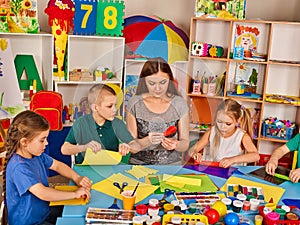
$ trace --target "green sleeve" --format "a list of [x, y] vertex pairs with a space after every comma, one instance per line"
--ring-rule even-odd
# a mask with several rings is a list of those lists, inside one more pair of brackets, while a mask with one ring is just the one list
[[300, 133], [298, 134], [287, 142], [286, 144], [290, 151], [300, 150]]

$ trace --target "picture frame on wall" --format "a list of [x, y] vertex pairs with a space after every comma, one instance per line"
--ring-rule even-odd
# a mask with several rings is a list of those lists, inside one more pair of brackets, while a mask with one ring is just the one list
[[227, 19], [245, 19], [246, 4], [246, 0], [195, 0], [195, 16], [198, 17], [216, 18]]

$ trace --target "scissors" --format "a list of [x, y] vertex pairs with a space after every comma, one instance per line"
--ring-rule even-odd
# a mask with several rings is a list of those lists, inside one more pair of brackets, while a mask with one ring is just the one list
[[121, 187], [120, 184], [118, 182], [114, 182], [113, 185], [120, 189], [120, 194], [121, 194], [126, 186], [128, 186], [128, 183], [127, 182], [123, 182]]

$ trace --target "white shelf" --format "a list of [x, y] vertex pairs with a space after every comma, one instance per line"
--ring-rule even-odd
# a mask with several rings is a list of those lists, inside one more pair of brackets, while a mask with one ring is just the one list
[[18, 55], [32, 55], [34, 59], [39, 74], [45, 90], [53, 90], [52, 79], [53, 64], [52, 66], [53, 59], [53, 35], [44, 33], [33, 34], [23, 33], [0, 33], [0, 38], [5, 38], [9, 39], [11, 43], [13, 56], [14, 58]]

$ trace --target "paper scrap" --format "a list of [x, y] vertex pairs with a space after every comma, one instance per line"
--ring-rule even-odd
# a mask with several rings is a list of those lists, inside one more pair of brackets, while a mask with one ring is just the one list
[[[85, 205], [87, 204], [89, 200], [86, 198], [81, 198], [79, 199], [73, 199], [58, 201], [52, 201], [50, 202], [50, 206], [68, 205]], [[76, 186], [55, 186], [56, 191], [57, 190], [68, 191], [72, 192], [77, 190], [79, 188]]]
[[146, 177], [147, 175], [154, 174], [158, 172], [158, 170], [153, 169], [143, 166], [137, 165], [133, 165], [131, 169], [132, 170], [129, 170], [125, 171], [138, 179], [143, 178], [141, 177]]
[[[119, 189], [112, 184], [115, 182], [117, 182], [121, 184], [126, 181], [129, 185], [125, 187], [125, 190], [134, 190], [135, 186], [136, 186], [138, 181], [124, 175], [120, 173], [116, 173], [118, 174], [114, 174], [106, 179], [92, 185], [92, 189], [106, 194], [111, 196], [115, 198], [122, 199], [122, 197], [120, 193], [119, 194]], [[154, 193], [154, 191], [159, 187], [150, 184], [142, 183], [144, 182], [139, 182], [139, 186], [136, 191], [136, 200], [135, 204], [141, 201], [150, 195]]]
[[122, 155], [118, 152], [106, 150], [102, 150], [96, 153], [93, 152], [91, 148], [87, 148], [87, 151], [86, 149], [84, 160], [81, 165], [115, 165], [119, 164], [122, 158]]
[[191, 176], [191, 178], [179, 176], [174, 175], [164, 174], [163, 177], [163, 181], [166, 181], [168, 183], [172, 183], [183, 184], [183, 186], [187, 184], [188, 185], [189, 185], [201, 186], [201, 179], [193, 178]]

